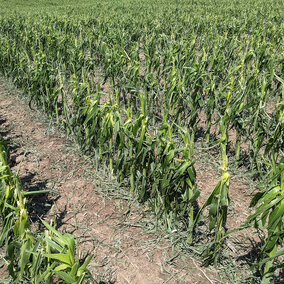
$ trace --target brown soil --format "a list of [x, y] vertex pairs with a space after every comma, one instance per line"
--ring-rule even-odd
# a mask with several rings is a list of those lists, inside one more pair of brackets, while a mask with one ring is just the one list
[[[81, 156], [73, 143], [68, 140], [64, 134], [46, 120], [40, 112], [29, 109], [27, 102], [14, 90], [9, 87], [7, 81], [0, 79], [0, 132], [7, 139], [11, 139], [11, 164], [14, 170], [19, 169], [19, 175], [25, 190], [50, 189], [51, 193], [47, 196], [41, 196], [30, 200], [30, 213], [34, 230], [40, 229], [38, 216], [47, 220], [56, 218], [59, 231], [75, 234], [78, 241], [80, 258], [90, 252], [94, 257], [89, 267], [95, 279], [99, 279], [108, 283], [136, 283], [140, 284], [159, 283], [215, 283], [219, 278], [216, 270], [201, 267], [200, 262], [189, 255], [181, 257], [171, 248], [168, 236], [162, 233], [158, 234], [151, 229], [150, 215], [145, 208], [129, 198], [130, 196], [103, 167], [95, 169]], [[213, 177], [207, 180], [205, 174], [198, 178], [200, 186], [212, 190], [216, 180], [215, 174], [207, 173]], [[5, 265], [0, 271], [1, 279], [5, 274]], [[234, 194], [238, 195], [242, 188], [237, 188]], [[236, 206], [243, 202], [236, 199]]]

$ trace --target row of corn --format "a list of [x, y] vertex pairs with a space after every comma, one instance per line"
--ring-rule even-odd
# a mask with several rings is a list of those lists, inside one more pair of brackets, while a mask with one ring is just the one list
[[[189, 128], [194, 132], [200, 128], [206, 133], [206, 143], [214, 143], [217, 132], [213, 133], [213, 126], [219, 125], [224, 112], [227, 89], [233, 81], [233, 92], [231, 104], [230, 127], [236, 137], [227, 141], [235, 154], [236, 163], [247, 164], [246, 158], [251, 169], [260, 172], [265, 168], [264, 159], [284, 146], [282, 135], [267, 147], [269, 139], [278, 124], [278, 113], [281, 107], [281, 74], [283, 74], [283, 54], [274, 51], [283, 49], [282, 33], [283, 27], [279, 17], [270, 16], [271, 25], [262, 28], [262, 18], [258, 19], [253, 17], [242, 23], [243, 18], [233, 18], [231, 22], [225, 22], [221, 25], [211, 26], [207, 20], [201, 21], [200, 17], [193, 17], [191, 26], [185, 28], [189, 16], [179, 10], [178, 22], [167, 22], [167, 17], [161, 19], [162, 11], [157, 10], [160, 24], [156, 29], [151, 21], [146, 31], [142, 29], [139, 14], [127, 14], [124, 19], [116, 23], [108, 17], [94, 18], [92, 11], [81, 17], [75, 15], [72, 21], [67, 15], [44, 16], [40, 19], [24, 17], [16, 20], [12, 17], [4, 17], [1, 23], [1, 33], [6, 36], [1, 39], [1, 65], [5, 74], [15, 78], [15, 84], [20, 87], [24, 86], [34, 102], [40, 105], [52, 116], [58, 109], [58, 102], [62, 106], [59, 88], [66, 87], [59, 84], [58, 73], [69, 80], [75, 74], [79, 80], [79, 84], [90, 85], [90, 81], [94, 80], [98, 69], [102, 71], [101, 80], [107, 83], [110, 93], [119, 93], [119, 105], [125, 107], [131, 104], [135, 113], [141, 108], [139, 96], [141, 92], [147, 94], [149, 122], [154, 126], [164, 113], [160, 109], [166, 109], [170, 121]], [[182, 39], [178, 38], [178, 34], [170, 29], [169, 23], [175, 26], [177, 30], [183, 30]], [[258, 28], [256, 33], [249, 30]], [[127, 22], [132, 15], [132, 21]]]
[[19, 179], [11, 170], [8, 164], [9, 155], [6, 141], [0, 135], [0, 204], [1, 224], [0, 245], [5, 246], [7, 254], [5, 258], [8, 264], [7, 269], [11, 278], [14, 283], [32, 283], [36, 284], [45, 283], [55, 283], [55, 276], [67, 283], [87, 283], [90, 277], [90, 273], [86, 268], [92, 257], [89, 257], [82, 265], [76, 258], [76, 248], [75, 241], [72, 235], [59, 233], [55, 228], [42, 220], [46, 230], [40, 234], [31, 232], [29, 217], [27, 212], [28, 202], [27, 197], [36, 194], [43, 194], [47, 191], [26, 192], [22, 190]]

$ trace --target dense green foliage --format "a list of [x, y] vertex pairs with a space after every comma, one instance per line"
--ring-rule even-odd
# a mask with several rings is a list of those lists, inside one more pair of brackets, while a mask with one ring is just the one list
[[[205, 208], [209, 207], [209, 229], [214, 231], [214, 241], [208, 246], [203, 255], [207, 263], [218, 262], [226, 233], [225, 228], [229, 198], [228, 150], [234, 150], [236, 166], [243, 165], [260, 175], [273, 176], [283, 169], [284, 129], [284, 94], [283, 85], [284, 63], [284, 1], [247, 0], [193, 1], [80, 1], [30, 1], [0, 1], [0, 71], [13, 80], [14, 84], [28, 94], [31, 104], [41, 108], [67, 130], [73, 136], [84, 152], [95, 156], [98, 160], [107, 162], [120, 180], [128, 180], [132, 190], [137, 193], [141, 201], [149, 200], [159, 220], [171, 231], [176, 228], [188, 231], [188, 242], [194, 242], [194, 231]], [[193, 158], [197, 130], [204, 133], [204, 141], [210, 146], [220, 145], [221, 159], [221, 172], [220, 181], [198, 213], [194, 215], [194, 207], [200, 192], [196, 187], [196, 176]], [[277, 203], [268, 198], [266, 202], [271, 205], [249, 219], [248, 223], [265, 211], [265, 218], [278, 216], [277, 226], [262, 222], [262, 229], [267, 229], [270, 249], [264, 248], [261, 258], [270, 260], [258, 269], [268, 279], [272, 272], [271, 257], [280, 255], [277, 250], [283, 239], [283, 176], [280, 172], [275, 179], [267, 178], [267, 189], [279, 186]], [[263, 192], [261, 202], [267, 195]], [[271, 247], [272, 238], [275, 246]]]

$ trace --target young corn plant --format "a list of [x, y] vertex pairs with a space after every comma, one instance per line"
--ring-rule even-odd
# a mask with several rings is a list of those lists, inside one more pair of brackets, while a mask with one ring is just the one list
[[186, 170], [181, 184], [183, 188], [183, 201], [186, 205], [188, 212], [188, 240], [187, 238], [188, 243], [191, 243], [193, 239], [194, 222], [195, 214], [195, 210], [196, 202], [201, 192], [196, 185], [196, 172], [194, 166], [194, 156], [193, 158], [194, 150], [194, 140], [195, 130], [193, 129], [190, 136], [189, 132], [184, 130], [181, 134], [184, 140], [183, 157], [188, 166]]
[[123, 171], [125, 174], [127, 169], [130, 180], [131, 191], [136, 191], [139, 195], [139, 199], [145, 201], [149, 196], [149, 185], [151, 184], [150, 171], [151, 164], [154, 162], [154, 144], [151, 136], [149, 132], [149, 119], [147, 115], [147, 99], [145, 94], [141, 94], [139, 97], [141, 108], [140, 114], [135, 118], [133, 118], [132, 108], [129, 108], [127, 112], [127, 119], [123, 126], [123, 131], [125, 135], [125, 145], [120, 137], [120, 156], [122, 150], [123, 150], [121, 146], [126, 145], [125, 152], [126, 155], [124, 159]]
[[79, 259], [76, 260], [75, 256], [76, 252], [76, 248], [75, 241], [73, 236], [69, 234], [65, 234], [63, 235], [60, 233], [53, 227], [46, 222], [42, 220], [43, 223], [48, 230], [46, 232], [46, 246], [49, 250], [41, 255], [46, 258], [50, 260], [51, 264], [56, 263], [56, 266], [52, 269], [52, 273], [57, 275], [61, 279], [68, 283], [87, 283], [91, 276], [89, 272], [86, 267], [90, 262], [93, 256], [91, 254], [81, 265]]
[[193, 158], [193, 151], [191, 143], [191, 138], [187, 130], [181, 129], [181, 135], [184, 140], [184, 146], [179, 148], [176, 147], [175, 137], [173, 134], [173, 129], [167, 120], [168, 115], [164, 115], [164, 120], [162, 125], [158, 134], [156, 148], [157, 146], [155, 162], [151, 166], [151, 172], [153, 176], [152, 181], [152, 185], [151, 196], [155, 196], [154, 200], [153, 209], [157, 216], [159, 216], [163, 223], [170, 232], [176, 229], [181, 229], [181, 223], [183, 224], [183, 229], [188, 230], [188, 238], [192, 240], [192, 233], [194, 214], [194, 205], [201, 191], [196, 188], [196, 175]]
[[8, 270], [14, 284], [23, 281], [36, 284], [45, 283], [54, 283], [54, 274], [66, 283], [87, 283], [91, 277], [90, 273], [86, 268], [91, 260], [92, 256], [88, 257], [83, 264], [80, 264], [79, 259], [75, 259], [76, 246], [73, 236], [69, 234], [62, 235], [50, 225], [44, 221], [42, 221], [47, 229], [43, 234], [33, 234], [30, 229], [30, 225], [27, 212], [26, 203], [26, 196], [37, 194], [47, 193], [47, 191], [26, 192], [22, 191], [19, 180], [12, 172], [8, 164], [8, 151], [6, 143], [0, 135], [0, 208], [2, 223], [2, 228], [0, 236], [0, 245], [5, 244], [7, 251], [7, 257], [9, 261]]
[[219, 262], [221, 257], [224, 240], [226, 233], [225, 227], [227, 219], [227, 212], [230, 201], [229, 192], [230, 176], [228, 172], [228, 159], [227, 155], [228, 133], [228, 129], [230, 121], [231, 113], [231, 106], [233, 87], [233, 79], [232, 79], [229, 91], [225, 96], [226, 101], [226, 105], [224, 107], [224, 113], [221, 119], [220, 129], [221, 137], [219, 140], [221, 149], [221, 178], [213, 191], [207, 200], [203, 205], [199, 211], [195, 219], [195, 226], [199, 220], [201, 214], [207, 206], [209, 209], [209, 229], [210, 231], [214, 230], [214, 241], [213, 241], [206, 245], [206, 247], [202, 254], [206, 266], [212, 263], [215, 265]]
[[255, 213], [248, 217], [246, 224], [254, 223], [254, 227], [261, 230], [264, 236], [260, 254], [257, 261], [254, 265], [260, 273], [262, 277], [261, 283], [264, 284], [272, 283], [273, 279], [273, 275], [277, 268], [283, 268], [283, 263], [276, 264], [276, 260], [280, 258], [284, 255], [283, 243], [284, 235], [283, 217], [284, 215], [284, 157], [278, 162], [276, 159], [276, 155], [274, 155], [270, 164], [271, 170], [270, 178], [262, 185], [263, 189], [255, 194], [250, 205], [252, 207], [256, 207]]
[[280, 258], [284, 255], [283, 243], [284, 235], [283, 217], [284, 215], [284, 160], [282, 151], [284, 122], [284, 105], [282, 97], [281, 95], [276, 110], [278, 114], [278, 120], [273, 133], [269, 139], [265, 149], [264, 156], [271, 156], [271, 162], [267, 164], [271, 170], [265, 183], [261, 186], [262, 190], [256, 193], [253, 198], [250, 205], [252, 207], [256, 207], [255, 213], [248, 217], [246, 224], [254, 223], [255, 228], [260, 229], [264, 236], [260, 254], [258, 260], [254, 265], [260, 273], [262, 277], [262, 284], [271, 283], [275, 271], [279, 268], [283, 268], [283, 264], [276, 264], [276, 260]]
[[264, 157], [269, 157], [273, 152], [272, 156], [276, 155], [278, 160], [283, 155], [282, 151], [284, 147], [284, 80], [276, 75], [277, 80], [283, 85], [281, 85], [282, 89], [282, 93], [279, 96], [274, 113], [274, 115], [267, 130], [271, 130], [272, 128], [272, 132], [270, 132], [270, 136], [265, 146]]

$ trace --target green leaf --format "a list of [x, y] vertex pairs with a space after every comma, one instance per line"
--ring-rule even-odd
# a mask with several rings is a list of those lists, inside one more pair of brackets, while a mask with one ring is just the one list
[[194, 192], [193, 196], [189, 199], [189, 202], [193, 203], [194, 202], [195, 202], [200, 195], [201, 194], [201, 190], [199, 189], [195, 189]]
[[216, 217], [212, 218], [211, 219], [209, 225], [209, 230], [211, 231], [214, 227], [216, 223], [217, 219]]
[[187, 169], [189, 167], [192, 165], [192, 162], [187, 161], [185, 162], [179, 167], [174, 176], [174, 178], [176, 178], [182, 175], [183, 175], [183, 174]]
[[90, 255], [87, 259], [78, 270], [78, 274], [76, 275], [81, 276], [86, 269], [86, 268], [90, 262], [93, 257], [93, 255]]
[[44, 227], [47, 227], [49, 231], [53, 232], [54, 234], [60, 238], [63, 238], [63, 235], [60, 233], [53, 227], [43, 220], [41, 218], [42, 223], [46, 226]]
[[269, 217], [268, 226], [268, 230], [275, 230], [271, 227], [275, 227], [275, 224], [277, 227], [277, 223], [282, 221], [284, 214], [284, 199], [282, 199], [280, 203], [274, 208]]
[[72, 264], [72, 263], [68, 254], [43, 254], [43, 256], [49, 258], [58, 260], [64, 263], [69, 265], [71, 268]]
[[246, 224], [251, 222], [251, 221], [255, 220], [256, 217], [261, 214], [265, 211], [268, 210], [274, 206], [278, 201], [276, 200], [272, 200], [270, 203], [266, 204], [264, 204], [257, 209], [255, 213], [247, 218]]
[[68, 268], [69, 268], [71, 267], [67, 264], [62, 264], [58, 266], [53, 270], [55, 271], [59, 271], [64, 270]]
[[36, 283], [40, 283], [44, 280], [46, 281], [43, 283], [47, 283], [48, 278], [52, 276], [51, 275], [54, 273], [52, 271], [57, 264], [57, 262], [53, 262], [55, 263], [52, 263], [50, 267], [48, 267], [46, 271], [44, 271], [42, 275], [37, 279], [38, 282]]
[[62, 253], [63, 252], [65, 248], [59, 245], [55, 242], [47, 238], [46, 240], [50, 247], [54, 249], [55, 250], [56, 250], [60, 253]]
[[261, 197], [262, 199], [262, 196], [267, 192], [259, 192], [255, 194], [251, 201], [250, 206], [250, 207], [254, 207], [258, 202]]
[[283, 247], [280, 249], [272, 256], [264, 259], [259, 262], [259, 266], [263, 265], [263, 264], [276, 258], [280, 256], [284, 255], [284, 247]]
[[74, 237], [70, 234], [65, 234], [63, 237], [65, 240], [68, 246], [68, 251], [69, 249], [71, 256], [72, 254], [72, 258], [74, 257], [75, 253], [75, 242]]
[[71, 284], [76, 283], [76, 279], [75, 279], [65, 272], [61, 271], [55, 271], [56, 274], [63, 280], [69, 284]]

